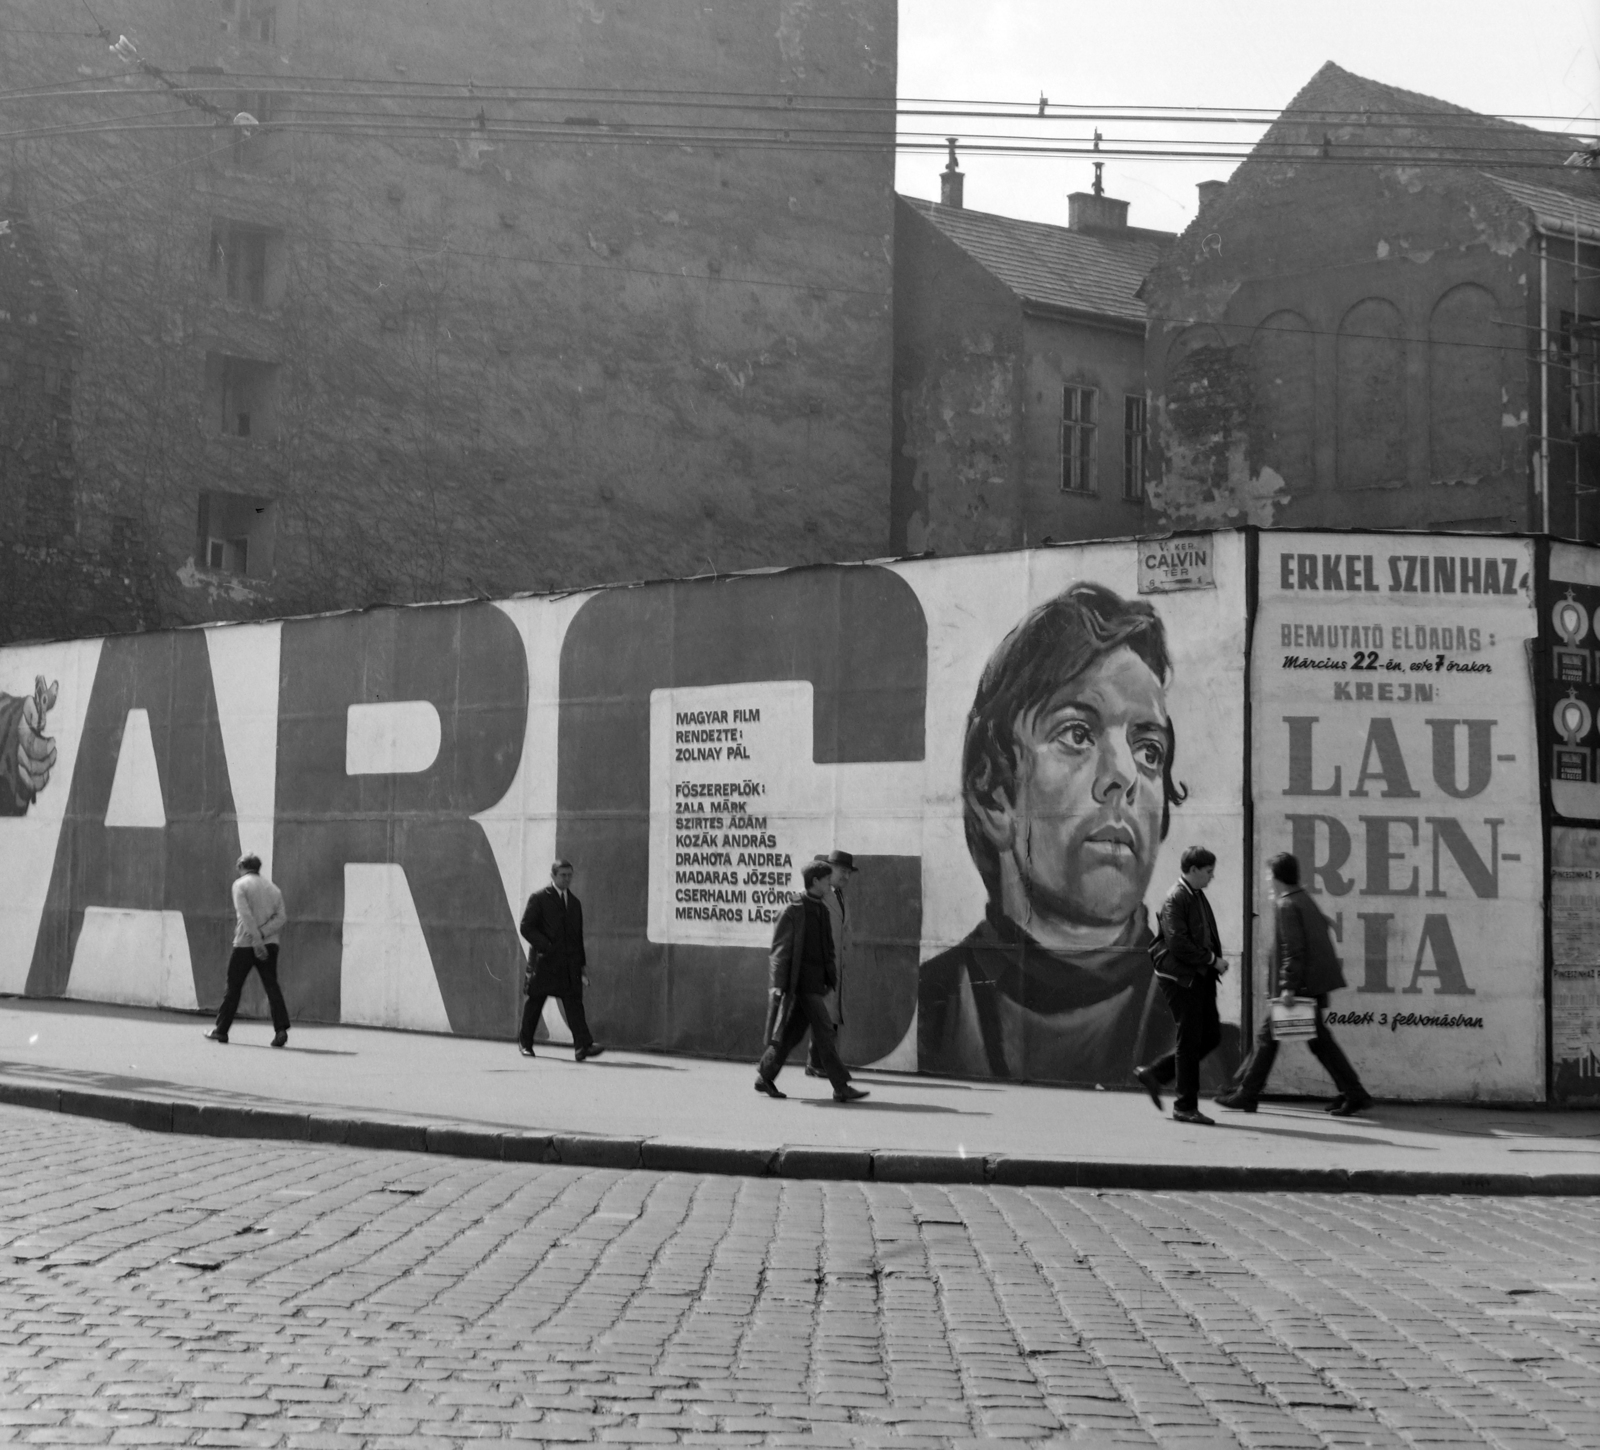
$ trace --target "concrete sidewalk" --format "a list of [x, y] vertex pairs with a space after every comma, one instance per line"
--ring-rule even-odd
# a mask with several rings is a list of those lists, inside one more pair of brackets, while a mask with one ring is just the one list
[[1255, 1116], [1215, 1112], [1216, 1128], [1190, 1127], [1157, 1115], [1142, 1093], [1096, 1092], [862, 1072], [857, 1080], [872, 1096], [858, 1105], [833, 1104], [828, 1086], [791, 1066], [779, 1081], [791, 1099], [775, 1103], [755, 1093], [749, 1064], [614, 1051], [586, 1064], [573, 1063], [570, 1048], [542, 1046], [530, 1062], [512, 1044], [348, 1027], [298, 1025], [286, 1050], [271, 1051], [266, 1023], [238, 1022], [227, 1047], [203, 1040], [207, 1020], [191, 1015], [59, 1001], [0, 999], [0, 1101], [108, 1118], [158, 1130], [335, 1142], [528, 1161], [795, 1176], [1135, 1188], [1600, 1194], [1600, 1112], [1543, 1112], [1517, 1108], [1380, 1105], [1362, 1119], [1332, 1120], [1314, 1103], [1265, 1103]]

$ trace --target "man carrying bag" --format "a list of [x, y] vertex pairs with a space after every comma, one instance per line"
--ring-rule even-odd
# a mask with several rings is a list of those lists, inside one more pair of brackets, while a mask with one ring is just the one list
[[837, 986], [831, 926], [822, 895], [830, 881], [831, 869], [826, 862], [811, 862], [803, 869], [804, 896], [786, 908], [776, 924], [769, 959], [769, 994], [765, 1033], [766, 1047], [757, 1069], [755, 1090], [778, 1100], [787, 1096], [774, 1083], [787, 1058], [809, 1028], [817, 1045], [822, 1070], [832, 1083], [834, 1101], [851, 1102], [868, 1096], [866, 1092], [853, 1087], [836, 1048], [826, 994]]
[[[1271, 961], [1274, 992], [1282, 993], [1279, 1000], [1287, 1005], [1298, 998], [1314, 999], [1314, 1032], [1307, 1044], [1334, 1082], [1339, 1094], [1327, 1110], [1337, 1116], [1353, 1116], [1365, 1110], [1372, 1101], [1351, 1064], [1328, 1030], [1323, 1016], [1328, 994], [1345, 986], [1341, 960], [1335, 952], [1328, 923], [1310, 896], [1301, 887], [1298, 859], [1288, 852], [1274, 856], [1267, 865], [1274, 899], [1275, 936]], [[1220, 1107], [1253, 1113], [1274, 1065], [1279, 1045], [1270, 1009], [1259, 1030], [1254, 1051], [1242, 1070], [1238, 1085], [1216, 1099]]]

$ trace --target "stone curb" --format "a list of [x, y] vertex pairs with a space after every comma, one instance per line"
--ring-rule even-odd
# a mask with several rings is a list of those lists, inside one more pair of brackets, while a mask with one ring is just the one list
[[1220, 1166], [1071, 1160], [1007, 1155], [987, 1156], [798, 1145], [767, 1149], [677, 1143], [633, 1137], [493, 1129], [471, 1124], [431, 1124], [372, 1118], [340, 1117], [318, 1112], [169, 1100], [0, 1080], [0, 1103], [95, 1118], [151, 1131], [234, 1138], [297, 1141], [520, 1163], [851, 1181], [910, 1182], [1138, 1191], [1287, 1192], [1501, 1196], [1600, 1196], [1600, 1174]]

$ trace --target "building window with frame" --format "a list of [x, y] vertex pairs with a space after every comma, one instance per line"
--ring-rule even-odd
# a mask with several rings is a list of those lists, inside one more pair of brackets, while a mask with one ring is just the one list
[[1563, 312], [1561, 319], [1560, 347], [1569, 375], [1570, 402], [1569, 407], [1571, 435], [1578, 436], [1600, 433], [1600, 318]]
[[1144, 501], [1144, 480], [1146, 457], [1146, 433], [1147, 405], [1144, 395], [1124, 395], [1124, 465], [1123, 496], [1126, 501], [1140, 503]]
[[1063, 491], [1084, 494], [1097, 493], [1095, 472], [1097, 420], [1097, 389], [1090, 387], [1069, 385], [1063, 388], [1063, 407], [1060, 428], [1061, 486]]

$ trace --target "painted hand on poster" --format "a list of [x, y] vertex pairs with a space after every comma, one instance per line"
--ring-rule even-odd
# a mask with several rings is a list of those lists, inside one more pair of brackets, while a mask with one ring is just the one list
[[47, 686], [43, 676], [37, 676], [32, 697], [15, 697], [0, 693], [0, 815], [22, 815], [48, 783], [58, 757], [54, 739], [44, 734], [48, 714], [58, 700], [59, 682], [52, 682]]
[[1153, 936], [1143, 904], [1172, 815], [1187, 793], [1173, 774], [1176, 740], [1165, 697], [1172, 673], [1162, 621], [1149, 601], [1128, 601], [1102, 585], [1080, 581], [1041, 606], [1008, 634], [988, 661], [967, 719], [962, 762], [966, 845], [989, 895], [985, 919], [961, 943], [923, 964], [919, 992], [919, 1058], [922, 1071], [1091, 1083], [1128, 1081], [1136, 1055], [1161, 1049], [1172, 1032], [1170, 1018], [1157, 995], [1149, 949]]

